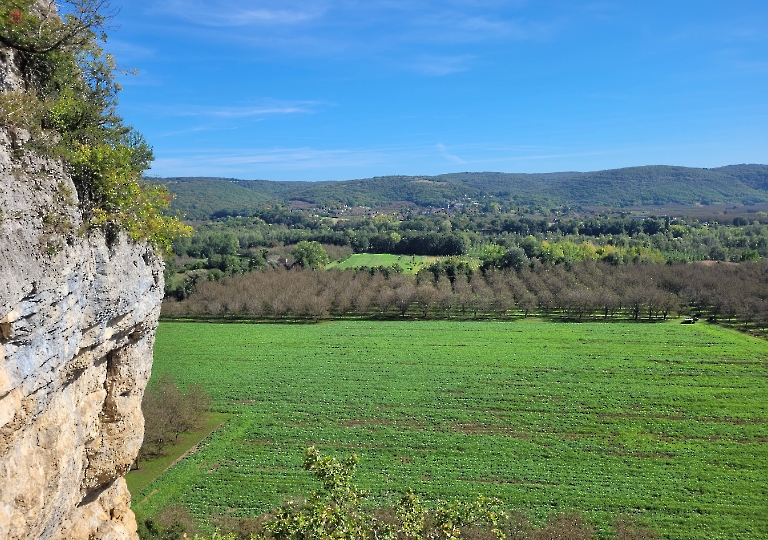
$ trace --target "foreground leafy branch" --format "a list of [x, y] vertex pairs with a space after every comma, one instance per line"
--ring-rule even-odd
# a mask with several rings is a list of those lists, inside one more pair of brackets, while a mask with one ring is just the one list
[[[408, 489], [397, 505], [391, 509], [370, 511], [362, 505], [369, 494], [351, 482], [359, 459], [354, 453], [342, 462], [330, 456], [324, 456], [313, 446], [306, 450], [303, 468], [311, 472], [320, 483], [322, 488], [311, 492], [305, 503], [287, 501], [281, 508], [258, 520], [253, 520], [257, 525], [256, 530], [239, 528], [239, 532], [216, 532], [209, 536], [193, 536], [199, 540], [450, 540], [478, 538], [504, 540], [593, 540], [596, 532], [579, 514], [560, 514], [541, 528], [534, 528], [522, 515], [510, 515], [505, 511], [501, 500], [482, 496], [470, 503], [460, 501], [448, 502], [438, 500], [433, 509], [427, 508], [412, 490]], [[173, 540], [190, 538], [178, 517], [185, 512], [181, 507], [174, 507], [172, 513], [178, 518], [164, 527], [151, 518], [139, 522], [139, 536], [141, 540]], [[658, 536], [652, 529], [620, 516], [614, 523], [614, 539], [619, 540], [657, 540]], [[194, 520], [187, 514], [188, 521]]]
[[266, 525], [270, 537], [276, 540], [330, 539], [334, 538], [354, 540], [409, 538], [415, 540], [460, 539], [464, 528], [481, 526], [489, 528], [498, 540], [506, 537], [499, 524], [505, 517], [501, 501], [494, 498], [480, 497], [473, 503], [438, 501], [435, 510], [428, 510], [413, 491], [409, 490], [404, 496], [395, 510], [395, 519], [390, 521], [380, 519], [364, 509], [362, 504], [368, 493], [359, 489], [351, 482], [358, 460], [354, 453], [344, 461], [339, 461], [330, 456], [322, 456], [314, 446], [307, 449], [304, 462], [304, 469], [312, 472], [322, 485], [321, 490], [313, 491], [305, 504], [288, 503], [276, 512]]

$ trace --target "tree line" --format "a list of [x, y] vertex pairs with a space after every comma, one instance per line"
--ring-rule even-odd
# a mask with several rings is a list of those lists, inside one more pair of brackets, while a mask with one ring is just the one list
[[320, 242], [333, 261], [353, 253], [385, 253], [401, 255], [455, 256], [465, 254], [497, 268], [518, 267], [526, 262], [518, 256], [522, 250], [526, 259], [557, 265], [570, 265], [586, 260], [597, 260], [616, 265], [644, 263], [675, 263], [707, 260], [736, 262], [755, 261], [768, 257], [768, 225], [761, 223], [761, 213], [751, 222], [740, 215], [722, 223], [663, 218], [594, 217], [582, 220], [572, 219], [548, 220], [499, 214], [375, 215], [339, 220], [280, 209], [265, 209], [253, 218], [232, 218], [198, 226], [193, 236], [176, 239], [173, 245], [175, 256], [166, 262], [166, 293], [182, 300], [190, 293], [195, 282], [201, 278], [215, 280], [227, 275], [238, 274], [278, 265], [278, 259], [288, 257], [292, 246], [304, 242]]
[[561, 317], [578, 320], [603, 319], [658, 320], [680, 315], [695, 316], [716, 321], [737, 321], [749, 327], [762, 329], [768, 327], [768, 263], [735, 263], [616, 266], [589, 260], [572, 265], [528, 264], [519, 270], [490, 268], [485, 271], [475, 271], [457, 264], [455, 268], [430, 268], [415, 275], [392, 273], [386, 274], [373, 270], [324, 271], [272, 269], [228, 277], [218, 282], [199, 282], [193, 294], [183, 301], [165, 300], [162, 315], [173, 318], [236, 318], [285, 320], [302, 319], [315, 320], [328, 317], [421, 318], [493, 318], [538, 316]]
[[356, 217], [342, 220], [285, 211], [270, 210], [248, 218], [231, 218], [199, 225], [192, 237], [177, 239], [173, 245], [174, 254], [181, 257], [206, 258], [218, 255], [244, 255], [258, 253], [259, 249], [310, 241], [329, 245], [348, 246], [355, 252], [448, 256], [462, 254], [488, 244], [525, 247], [531, 257], [541, 248], [542, 242], [554, 243], [569, 242], [579, 245], [589, 243], [598, 248], [637, 249], [641, 248], [655, 250], [664, 261], [728, 260], [734, 262], [768, 257], [768, 228], [763, 215], [752, 221], [740, 216], [722, 222], [702, 222], [680, 218], [656, 217], [637, 219], [614, 217], [594, 217], [586, 219], [558, 219], [554, 221], [502, 214], [441, 214], [429, 215], [409, 214], [405, 216], [384, 215]]

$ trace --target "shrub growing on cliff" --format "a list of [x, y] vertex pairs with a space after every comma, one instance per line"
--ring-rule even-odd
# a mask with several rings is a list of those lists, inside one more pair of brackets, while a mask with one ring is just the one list
[[171, 198], [166, 188], [148, 184], [142, 180], [142, 172], [148, 168], [153, 158], [151, 149], [143, 138], [117, 115], [117, 95], [121, 89], [116, 80], [117, 67], [114, 59], [99, 46], [106, 41], [106, 28], [113, 13], [105, 0], [7, 0], [0, 7], [0, 43], [14, 52], [12, 60], [21, 76], [23, 90], [0, 94], [0, 122], [12, 131], [21, 128], [32, 134], [31, 148], [63, 161], [77, 188], [81, 206], [90, 227], [108, 230], [124, 229], [134, 241], [148, 240], [168, 252], [172, 238], [191, 232], [179, 219], [165, 215]]

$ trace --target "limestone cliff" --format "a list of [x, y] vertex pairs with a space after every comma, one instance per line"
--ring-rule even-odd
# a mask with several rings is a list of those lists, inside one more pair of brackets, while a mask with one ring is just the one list
[[[144, 432], [140, 404], [151, 367], [153, 342], [163, 290], [162, 262], [149, 246], [130, 242], [119, 235], [108, 242], [103, 234], [84, 231], [75, 186], [59, 164], [20, 149], [25, 137], [23, 130], [0, 128], [0, 360], [0, 539], [136, 539], [136, 521], [129, 507], [130, 497], [123, 478], [139, 449]], [[0, 91], [14, 87], [13, 74], [0, 57]]]

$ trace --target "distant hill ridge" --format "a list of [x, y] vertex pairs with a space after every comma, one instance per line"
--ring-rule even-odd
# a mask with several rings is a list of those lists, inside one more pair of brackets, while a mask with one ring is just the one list
[[319, 182], [250, 180], [202, 177], [189, 177], [152, 179], [168, 186], [177, 196], [173, 208], [191, 219], [205, 219], [217, 215], [247, 214], [255, 208], [270, 204], [305, 204], [309, 206], [331, 207], [344, 205], [382, 207], [406, 203], [422, 208], [443, 207], [466, 198], [483, 203], [495, 202], [504, 207], [519, 205], [572, 206], [604, 206], [617, 207], [647, 205], [750, 204], [768, 201], [768, 165], [748, 164], [705, 169], [672, 166], [642, 166], [592, 172], [518, 173], [476, 172], [453, 173], [434, 176], [391, 176], [352, 180]]

